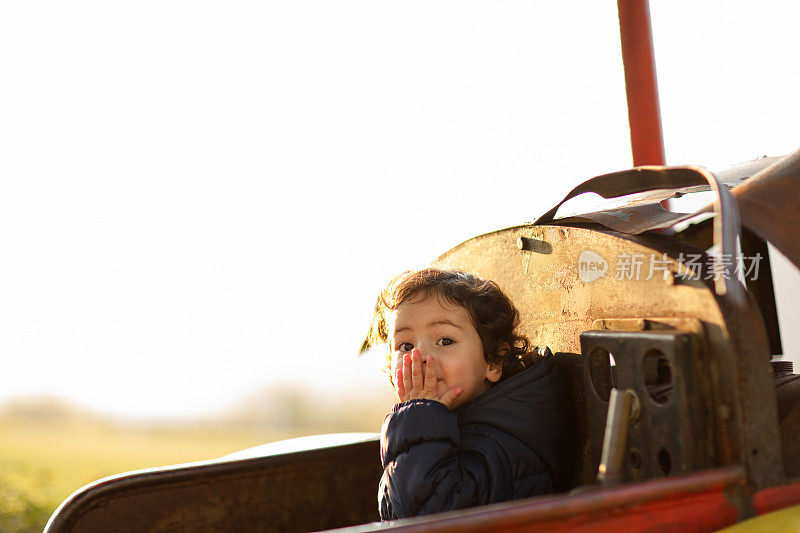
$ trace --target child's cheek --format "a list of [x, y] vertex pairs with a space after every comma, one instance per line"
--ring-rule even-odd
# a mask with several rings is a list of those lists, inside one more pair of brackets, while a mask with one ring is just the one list
[[393, 380], [396, 380], [397, 370], [401, 368], [402, 364], [402, 359], [397, 355], [397, 351], [391, 356], [390, 369], [391, 375]]

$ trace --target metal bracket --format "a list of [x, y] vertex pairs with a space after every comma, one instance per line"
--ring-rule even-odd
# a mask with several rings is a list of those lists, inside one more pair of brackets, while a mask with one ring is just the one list
[[613, 389], [630, 389], [640, 401], [641, 411], [637, 419], [618, 427], [628, 430], [626, 459], [619, 475], [624, 481], [636, 481], [692, 472], [710, 467], [714, 464], [712, 410], [709, 394], [711, 383], [704, 366], [702, 344], [697, 335], [682, 332], [660, 331], [587, 331], [580, 334], [584, 364], [585, 386], [593, 466], [599, 467], [601, 445], [610, 439], [624, 443], [625, 439], [617, 435], [605, 436], [609, 400]]

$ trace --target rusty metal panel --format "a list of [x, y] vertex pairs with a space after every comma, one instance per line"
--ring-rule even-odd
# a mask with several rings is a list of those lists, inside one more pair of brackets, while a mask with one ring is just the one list
[[[608, 385], [621, 390], [631, 389], [639, 400], [639, 414], [629, 427], [628, 446], [622, 479], [626, 481], [637, 481], [693, 472], [713, 466], [712, 399], [711, 395], [712, 385], [706, 372], [702, 342], [697, 336], [687, 333], [664, 331], [589, 331], [581, 334], [582, 353], [584, 360], [587, 409], [599, 414], [608, 409]], [[590, 427], [593, 450], [602, 444], [604, 424], [597, 424]], [[610, 384], [609, 354], [613, 354], [616, 365], [615, 381]], [[599, 464], [599, 456], [593, 455], [594, 464]]]
[[[719, 351], [712, 360], [711, 370], [715, 372], [720, 386], [715, 396], [719, 441], [731, 443], [731, 460], [743, 465], [747, 471], [749, 480], [756, 488], [780, 483], [785, 477], [778, 426], [777, 406], [770, 363], [769, 343], [757, 305], [751, 297], [744, 304], [725, 298], [718, 298], [730, 338], [730, 350]], [[728, 464], [725, 457], [721, 456], [721, 464]]]
[[684, 214], [672, 213], [653, 203], [591, 213], [565, 219], [559, 222], [595, 222], [617, 231], [636, 235], [653, 230], [670, 228], [678, 222], [690, 219], [700, 214], [713, 213], [713, 242], [721, 257], [730, 257], [734, 260], [727, 263], [717, 258], [716, 263], [726, 275], [714, 278], [715, 291], [719, 296], [726, 295], [738, 305], [742, 305], [745, 298], [743, 288], [733, 275], [734, 265], [738, 264], [737, 242], [740, 231], [738, 208], [729, 190], [712, 173], [701, 167], [640, 167], [625, 171], [602, 175], [586, 181], [573, 189], [554, 207], [536, 220], [535, 224], [545, 224], [553, 222], [559, 208], [570, 199], [587, 192], [593, 192], [607, 198], [615, 198], [638, 193], [652, 193], [659, 188], [676, 192], [678, 188], [706, 183], [715, 196], [713, 202], [694, 213]]
[[737, 202], [743, 224], [763, 239], [771, 243], [787, 257], [796, 267], [800, 268], [800, 212], [797, 207], [800, 202], [800, 149], [766, 168], [732, 191]]
[[800, 478], [800, 375], [789, 374], [775, 377], [775, 382], [778, 411], [778, 415], [784, 465], [787, 477], [792, 478]]
[[758, 257], [760, 268], [757, 277], [746, 278], [745, 281], [747, 290], [758, 304], [763, 323], [769, 339], [771, 356], [781, 355], [783, 351], [779, 326], [769, 251], [767, 243], [750, 230], [742, 227], [741, 241], [742, 257]]
[[[652, 230], [667, 228], [702, 213], [716, 211], [714, 237], [715, 244], [722, 244], [719, 226], [724, 211], [733, 211], [731, 223], [738, 228], [740, 215], [742, 224], [779, 249], [796, 267], [800, 268], [800, 219], [796, 207], [800, 199], [800, 150], [781, 158], [768, 158], [746, 164], [715, 176], [701, 167], [671, 167], [653, 166], [641, 167], [594, 177], [582, 183], [571, 191], [554, 207], [534, 222], [539, 225], [555, 222], [558, 209], [569, 200], [584, 193], [593, 192], [605, 198], [622, 198], [622, 204], [607, 209], [559, 219], [558, 224], [598, 223], [614, 230], [634, 234]], [[693, 213], [685, 214], [668, 212], [659, 203], [669, 198], [707, 190], [715, 191], [717, 197], [713, 203]], [[736, 206], [726, 205], [729, 188]], [[772, 216], [777, 212], [781, 217]]]
[[119, 476], [94, 485], [70, 498], [53, 517], [46, 531], [50, 533], [142, 532], [253, 531], [297, 532], [333, 528], [377, 520], [377, 485], [381, 473], [377, 439], [353, 444], [243, 460], [211, 462], [203, 465], [166, 468]]

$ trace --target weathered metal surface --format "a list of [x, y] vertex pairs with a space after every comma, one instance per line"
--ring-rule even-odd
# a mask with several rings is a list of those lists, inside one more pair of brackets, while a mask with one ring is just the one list
[[591, 330], [633, 331], [670, 331], [687, 332], [702, 336], [704, 331], [702, 323], [698, 319], [692, 318], [658, 317], [644, 317], [631, 319], [621, 318], [609, 318], [594, 320]]
[[[783, 352], [777, 315], [769, 251], [766, 242], [746, 227], [742, 227], [740, 238], [743, 258], [758, 258], [758, 276], [754, 280], [754, 275], [746, 276], [746, 290], [754, 299], [758, 306], [769, 341], [771, 355], [779, 355]], [[709, 219], [699, 223], [693, 224], [675, 235], [680, 240], [701, 250], [705, 250], [711, 247], [713, 243], [713, 221]]]
[[706, 532], [715, 531], [754, 513], [743, 494], [744, 473], [740, 468], [732, 467], [683, 476], [620, 486], [557, 497], [540, 497], [466, 510], [380, 524], [367, 524], [339, 530], [343, 533], [364, 533], [372, 531], [424, 532], [477, 532], [580, 531], [608, 532], [663, 531], [672, 530]]
[[[575, 188], [557, 205], [536, 222], [541, 224], [552, 220], [560, 206], [569, 199], [585, 192], [595, 192], [605, 197], [615, 197], [623, 194], [643, 192], [649, 189], [687, 186], [692, 179], [704, 178], [716, 195], [715, 202], [697, 212], [714, 211], [712, 240], [717, 253], [711, 268], [723, 275], [713, 276], [718, 303], [732, 341], [728, 350], [718, 350], [719, 354], [711, 359], [709, 371], [716, 378], [715, 392], [720, 394], [716, 427], [720, 464], [729, 464], [737, 460], [746, 466], [751, 480], [758, 485], [772, 483], [782, 475], [781, 456], [774, 399], [768, 385], [768, 372], [766, 364], [776, 343], [773, 333], [771, 347], [757, 302], [752, 297], [758, 293], [757, 289], [748, 294], [733, 272], [739, 258], [736, 246], [740, 231], [737, 205], [731, 193], [708, 172], [699, 168], [670, 169], [643, 168], [623, 173], [615, 173], [591, 179]], [[615, 219], [616, 212], [606, 211], [595, 217], [595, 221], [628, 233], [662, 228], [656, 215]], [[800, 168], [800, 155], [789, 157], [759, 173], [739, 189], [755, 191], [760, 180], [782, 178], [780, 183], [787, 187], [786, 180]], [[759, 222], [763, 215], [750, 208], [749, 217]], [[792, 191], [795, 197], [800, 194], [796, 179]], [[581, 216], [591, 221], [596, 213]], [[642, 178], [649, 175], [650, 179], [645, 183]], [[740, 194], [737, 198], [749, 198]]]
[[796, 267], [800, 268], [800, 214], [797, 207], [800, 202], [800, 149], [761, 171], [733, 191], [733, 195], [737, 202], [743, 223], [760, 237], [772, 244], [786, 256]]
[[54, 515], [46, 530], [50, 533], [115, 531], [120, 533], [135, 532], [260, 531], [304, 531], [326, 529], [377, 520], [376, 490], [381, 471], [378, 454], [378, 441], [374, 440], [354, 444], [234, 461], [217, 461], [195, 466], [179, 466], [117, 476], [100, 482], [74, 495]]
[[[600, 363], [608, 364], [608, 353], [613, 354], [616, 364], [616, 388], [632, 390], [640, 401], [640, 413], [628, 428], [628, 447], [622, 478], [628, 481], [650, 479], [702, 470], [716, 464], [713, 447], [713, 400], [711, 396], [713, 386], [706, 368], [707, 363], [701, 338], [688, 333], [661, 331], [590, 331], [580, 334], [585, 368], [593, 367], [599, 353]], [[588, 411], [598, 412], [611, 407], [597, 392], [594, 378], [597, 373], [587, 371], [585, 380]], [[607, 425], [603, 447], [609, 437]]]
[[757, 277], [751, 276], [745, 278], [746, 287], [748, 292], [757, 303], [769, 341], [770, 347], [769, 353], [773, 356], [779, 355], [783, 353], [774, 289], [770, 258], [767, 243], [750, 230], [743, 227], [740, 242], [743, 258], [759, 258], [759, 269]]
[[667, 211], [657, 204], [653, 204], [589, 213], [563, 220], [560, 223], [588, 221], [599, 223], [614, 230], [635, 235], [648, 231], [670, 227], [680, 221], [687, 220], [705, 212], [713, 212], [713, 242], [721, 257], [729, 257], [732, 261], [726, 262], [716, 258], [717, 266], [725, 275], [713, 278], [717, 295], [727, 295], [741, 305], [744, 299], [744, 290], [734, 275], [734, 268], [738, 263], [737, 241], [740, 231], [738, 208], [729, 191], [707, 170], [700, 167], [642, 167], [626, 171], [602, 175], [586, 181], [572, 190], [555, 206], [537, 220], [534, 224], [546, 224], [553, 221], [558, 209], [567, 201], [585, 192], [593, 192], [607, 198], [612, 198], [659, 189], [670, 189], [707, 183], [715, 197], [713, 202], [697, 212], [688, 214], [676, 214]]
[[675, 213], [667, 210], [659, 203], [647, 203], [642, 205], [629, 205], [560, 218], [556, 221], [559, 223], [594, 222], [615, 230], [632, 234], [638, 234], [652, 230], [670, 227], [679, 222], [695, 216], [695, 214]]
[[730, 348], [719, 352], [711, 361], [711, 371], [716, 372], [721, 386], [714, 396], [718, 418], [729, 425], [729, 440], [733, 446], [732, 451], [738, 456], [735, 460], [746, 468], [749, 481], [759, 487], [779, 483], [784, 477], [775, 392], [772, 383], [769, 343], [756, 302], [750, 297], [743, 305], [730, 299], [717, 297], [719, 307], [723, 314], [730, 338]]
[[777, 399], [778, 418], [784, 465], [787, 477], [792, 478], [800, 477], [800, 375], [789, 374], [775, 378], [775, 387]]
[[[559, 219], [558, 223], [596, 222], [614, 230], [634, 234], [670, 227], [677, 223], [713, 210], [720, 216], [723, 210], [734, 211], [730, 224], [738, 226], [738, 215], [744, 225], [764, 240], [773, 244], [800, 269], [800, 258], [800, 215], [795, 208], [800, 200], [800, 150], [782, 158], [770, 158], [749, 163], [717, 177], [701, 167], [642, 167], [595, 177], [584, 182], [575, 188], [557, 205], [536, 220], [535, 224], [543, 225], [553, 222], [559, 208], [569, 200], [587, 192], [593, 192], [607, 199], [625, 197], [628, 201], [612, 208]], [[669, 212], [658, 203], [668, 198], [706, 190], [717, 192], [716, 202], [693, 213], [686, 214]], [[714, 244], [721, 244], [721, 221], [718, 215], [715, 219]], [[729, 187], [738, 209], [726, 208]], [[770, 216], [774, 212], [781, 213], [780, 217]], [[733, 246], [724, 246], [726, 250], [733, 251]]]
[[[700, 167], [675, 167], [645, 166], [598, 176], [585, 181], [573, 189], [554, 207], [536, 220], [535, 224], [542, 225], [553, 221], [559, 208], [570, 199], [589, 192], [595, 193], [607, 199], [637, 194], [635, 202], [622, 205], [645, 205], [649, 203], [658, 202], [690, 187], [705, 186], [707, 191], [710, 185], [700, 172]], [[668, 190], [669, 194], [665, 196], [664, 192]]]
[[648, 0], [618, 0], [618, 8], [620, 28], [620, 39], [624, 69], [632, 154], [634, 166], [649, 165], [662, 165], [665, 161], [656, 75]]
[[[582, 183], [574, 189], [556, 206], [536, 220], [535, 224], [546, 224], [556, 220], [560, 223], [596, 222], [621, 232], [636, 234], [651, 230], [669, 227], [679, 222], [713, 210], [714, 205], [708, 205], [692, 213], [673, 213], [663, 208], [661, 204], [664, 200], [681, 197], [687, 194], [710, 191], [723, 186], [727, 189], [734, 189], [766, 172], [768, 168], [775, 166], [789, 156], [764, 158], [744, 163], [725, 171], [711, 173], [702, 167], [692, 166], [667, 167], [661, 166], [644, 166], [594, 177]], [[556, 219], [556, 214], [560, 207], [572, 198], [591, 192], [599, 195], [607, 200], [603, 210], [566, 216]], [[795, 172], [791, 169], [783, 169], [783, 174]], [[714, 176], [714, 180], [708, 179], [708, 175]]]
[[782, 159], [785, 155], [779, 156], [763, 157], [753, 160], [744, 162], [722, 170], [715, 170], [713, 172], [720, 182], [724, 183], [730, 188], [734, 188], [764, 169]]

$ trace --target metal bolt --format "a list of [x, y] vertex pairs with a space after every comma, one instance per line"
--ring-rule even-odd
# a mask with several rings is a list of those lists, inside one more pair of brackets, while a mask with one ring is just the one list
[[552, 254], [552, 246], [548, 243], [542, 240], [532, 237], [519, 236], [516, 242], [517, 247], [522, 251], [531, 252], [539, 254]]

